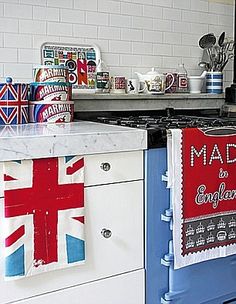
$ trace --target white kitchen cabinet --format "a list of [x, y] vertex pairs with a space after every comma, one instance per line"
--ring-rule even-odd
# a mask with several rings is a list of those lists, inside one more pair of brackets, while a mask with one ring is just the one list
[[[111, 153], [85, 156], [85, 224], [86, 246], [86, 261], [84, 265], [58, 270], [13, 281], [4, 281], [2, 275], [0, 279], [0, 304], [13, 303], [23, 303], [27, 304], [50, 303], [64, 304], [66, 300], [78, 304], [121, 304], [144, 304], [144, 258], [143, 221], [144, 217], [143, 192], [143, 156], [141, 151], [135, 152]], [[4, 240], [0, 239], [0, 273], [3, 274], [4, 270], [3, 246]], [[3, 198], [1, 204], [3, 213]]]
[[131, 271], [132, 272], [97, 281], [58, 291], [18, 302], [20, 304], [50, 304], [67, 303], [68, 300], [70, 304], [94, 304], [98, 303], [107, 304], [144, 304], [144, 270]]

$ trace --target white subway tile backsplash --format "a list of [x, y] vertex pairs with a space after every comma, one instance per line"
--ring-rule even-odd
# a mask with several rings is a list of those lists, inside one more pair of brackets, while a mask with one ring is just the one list
[[199, 35], [199, 37], [208, 32], [209, 30], [208, 24], [192, 23], [190, 23], [191, 29], [191, 33]]
[[17, 4], [5, 3], [4, 6], [4, 16], [7, 17], [19, 19], [32, 19], [32, 6], [30, 5]]
[[10, 76], [13, 78], [14, 82], [19, 82], [19, 78], [24, 78], [31, 79], [32, 82], [32, 72], [33, 64], [29, 64], [13, 63], [7, 63], [9, 64], [4, 65], [4, 77]]
[[69, 9], [60, 9], [60, 21], [64, 23], [64, 22], [71, 23], [78, 23], [83, 24], [85, 21], [85, 12], [79, 10]]
[[132, 67], [133, 65], [133, 67], [141, 65], [142, 60], [142, 56], [136, 55], [127, 55], [123, 54], [121, 55], [120, 56], [120, 65], [123, 66], [128, 66]]
[[168, 44], [179, 45], [181, 44], [181, 33], [168, 32], [164, 32], [163, 35], [163, 42]]
[[19, 29], [18, 22], [19, 24], [18, 20], [11, 18], [0, 18], [0, 32], [8, 32], [17, 33]]
[[22, 4], [20, 3], [25, 4], [29, 4], [39, 6], [46, 6], [47, 2], [47, 0], [39, 0], [41, 1], [33, 0], [18, 0], [19, 3]]
[[19, 20], [19, 33], [36, 34], [46, 34], [46, 21], [27, 20]]
[[121, 32], [121, 40], [136, 41], [142, 41], [143, 39], [143, 34], [142, 30], [138, 29], [123, 29], [122, 27]]
[[0, 61], [3, 57], [4, 58], [4, 62], [17, 62], [17, 49], [11, 48], [0, 48]]
[[132, 53], [135, 54], [140, 54], [142, 57], [142, 54], [149, 55], [153, 55], [153, 43], [137, 42], [133, 42], [132, 45]]
[[112, 27], [113, 28], [109, 27], [101, 26], [98, 28], [98, 38], [101, 39], [108, 39], [115, 40], [120, 39], [121, 34], [121, 30], [120, 28]]
[[145, 5], [143, 8], [143, 16], [147, 17], [156, 18], [162, 18], [163, 11], [162, 7], [158, 6], [159, 7], [152, 5], [153, 6], [149, 5]]
[[3, 16], [4, 14], [4, 4], [2, 3], [0, 3], [0, 16]]
[[102, 55], [102, 58], [103, 60], [106, 64], [108, 66], [118, 67], [120, 64], [120, 58], [119, 54], [109, 53], [104, 52]]
[[5, 33], [4, 36], [4, 47], [22, 48], [32, 48], [32, 35], [22, 34]]
[[74, 3], [74, 8], [77, 9], [82, 10], [97, 11], [98, 7], [98, 1], [96, 0], [91, 1], [85, 0], [75, 0]]
[[36, 65], [40, 64], [41, 56], [40, 51], [37, 49], [19, 49], [18, 52], [18, 62], [21, 63], [28, 63], [30, 59], [30, 61], [34, 64]]
[[198, 0], [199, 1], [193, 0], [191, 0], [191, 4], [190, 9], [196, 11], [201, 11], [205, 12], [208, 11], [208, 1], [204, 1]]
[[147, 68], [150, 67], [156, 67], [160, 68], [162, 65], [162, 60], [161, 56], [156, 56], [144, 55], [141, 57], [142, 61], [142, 66], [147, 67]]
[[108, 26], [109, 15], [105, 13], [93, 12], [86, 12], [86, 24], [98, 25], [104, 26]]
[[164, 56], [171, 56], [172, 54], [172, 48], [173, 48], [171, 44], [164, 44], [161, 43], [157, 44], [153, 44], [153, 55]]
[[177, 32], [181, 33], [183, 32], [190, 33], [191, 31], [191, 24], [189, 22], [177, 21], [173, 21], [172, 26], [172, 30], [173, 32]]
[[[199, 38], [207, 32], [214, 32], [218, 39], [222, 30], [226, 32], [227, 37], [233, 37], [233, 5], [204, 0], [81, 0], [0, 0], [0, 77], [4, 77], [8, 74], [19, 80], [32, 80], [32, 65], [40, 63], [40, 46], [46, 42], [56, 42], [72, 44], [97, 44], [101, 51], [101, 55], [108, 65], [112, 73], [132, 77], [135, 70], [145, 72], [153, 66], [159, 67], [164, 71], [173, 71], [177, 66], [179, 62], [185, 62], [188, 69], [194, 73], [201, 72], [198, 63], [202, 56], [202, 50], [198, 45]], [[225, 72], [228, 82], [229, 76], [232, 71], [232, 63], [227, 66]]]
[[139, 4], [132, 3], [128, 3], [129, 2], [125, 3], [121, 3], [121, 14], [135, 16], [142, 16], [143, 14], [143, 6]]
[[146, 42], [158, 43], [163, 42], [163, 34], [166, 34], [158, 31], [149, 31], [145, 30], [144, 32], [143, 30], [143, 40]]
[[47, 35], [33, 35], [32, 38], [32, 48], [40, 50], [41, 45], [46, 42], [58, 42], [60, 41], [59, 36], [51, 35], [53, 36]]
[[169, 8], [163, 8], [163, 19], [177, 20], [181, 20], [181, 10], [177, 9]]
[[65, 7], [68, 8], [72, 8], [73, 6], [73, 0], [47, 0], [47, 6], [57, 7], [58, 9], [58, 7], [65, 8]]
[[97, 38], [97, 26], [92, 25], [78, 24], [74, 24], [73, 27], [73, 36], [75, 37], [92, 38]]
[[65, 23], [53, 22], [48, 22], [47, 25], [47, 33], [45, 34], [50, 35], [68, 36], [72, 36], [73, 28], [72, 24]]
[[171, 20], [155, 19], [153, 21], [153, 29], [159, 31], [171, 31], [172, 29], [172, 22]]
[[111, 14], [110, 17], [110, 21], [109, 25], [111, 26], [115, 26], [120, 27], [130, 28], [132, 24], [132, 17], [130, 16], [126, 16], [118, 14]]
[[191, 34], [182, 34], [182, 45], [189, 46], [187, 47], [192, 46], [198, 46], [199, 38], [202, 36]]
[[57, 8], [45, 7], [33, 6], [33, 19], [36, 20], [57, 21], [56, 22], [60, 21], [59, 20], [59, 9]]
[[85, 43], [90, 44], [88, 45], [92, 45], [94, 44], [98, 46], [100, 50], [101, 54], [101, 56], [104, 52], [108, 52], [109, 50], [109, 40], [103, 39], [86, 38], [85, 39]]
[[190, 48], [185, 46], [174, 45], [173, 48], [173, 56], [176, 56], [189, 57], [191, 52], [190, 53]]
[[152, 19], [144, 17], [134, 17], [136, 16], [133, 17], [132, 26], [133, 28], [142, 29], [152, 30], [153, 28], [153, 24]]
[[209, 12], [221, 15], [221, 14], [230, 16], [234, 16], [233, 15], [234, 10], [233, 10], [231, 5], [229, 5], [221, 3], [213, 3], [209, 2]]
[[182, 9], [184, 9], [189, 10], [190, 8], [190, 1], [188, 0], [173, 0], [173, 8]]
[[110, 40], [109, 43], [109, 51], [112, 52], [119, 53], [117, 54], [124, 53], [129, 53], [129, 55], [132, 51], [132, 43], [127, 41], [115, 40]]
[[119, 1], [111, 0], [98, 0], [98, 11], [100, 12], [104, 12], [114, 14], [119, 14], [121, 9], [121, 6]]
[[153, 5], [158, 6], [168, 7], [172, 7], [172, 0], [153, 0]]

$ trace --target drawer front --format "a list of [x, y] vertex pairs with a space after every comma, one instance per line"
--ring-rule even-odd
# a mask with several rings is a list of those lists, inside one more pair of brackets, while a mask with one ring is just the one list
[[137, 151], [133, 152], [113, 153], [91, 155], [85, 156], [85, 186], [104, 184], [118, 182], [134, 180], [143, 179], [143, 151]]
[[[132, 182], [113, 184], [86, 188], [85, 193], [85, 203], [86, 221], [85, 225], [86, 241], [86, 263], [82, 265], [60, 270], [50, 272], [14, 281], [4, 281], [2, 276], [3, 272], [3, 239], [0, 240], [0, 253], [1, 257], [0, 264], [0, 289], [5, 291], [0, 294], [0, 304], [6, 303], [53, 291], [91, 281], [143, 268], [143, 245], [143, 181], [134, 181]], [[0, 204], [3, 210], [3, 199]], [[0, 236], [3, 237], [1, 232]]]
[[144, 295], [144, 270], [139, 270], [130, 273], [121, 275], [74, 287], [40, 296], [26, 300], [18, 302], [20, 304], [53, 304], [51, 303], [63, 304], [69, 302], [71, 304], [119, 304], [123, 303], [130, 304], [145, 304]]

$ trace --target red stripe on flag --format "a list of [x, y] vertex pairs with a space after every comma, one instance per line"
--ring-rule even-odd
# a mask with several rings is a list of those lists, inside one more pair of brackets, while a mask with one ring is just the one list
[[82, 158], [80, 159], [76, 162], [71, 165], [73, 166], [69, 166], [66, 170], [66, 174], [71, 175], [73, 174], [84, 166], [84, 159]]
[[78, 217], [73, 217], [73, 219], [77, 220], [82, 223], [84, 224], [84, 216], [80, 216]]
[[9, 236], [5, 239], [5, 246], [8, 247], [15, 243], [15, 242], [25, 234], [25, 229], [23, 224], [22, 226], [21, 226]]
[[9, 175], [5, 174], [4, 175], [4, 181], [9, 181], [16, 180], [16, 179]]

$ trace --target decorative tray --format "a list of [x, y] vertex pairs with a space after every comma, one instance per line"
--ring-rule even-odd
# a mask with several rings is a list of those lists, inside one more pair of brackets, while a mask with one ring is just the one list
[[72, 93], [95, 93], [96, 68], [100, 57], [100, 50], [97, 45], [81, 44], [79, 45], [73, 44], [53, 43], [47, 42], [41, 46], [41, 65], [63, 65], [68, 67], [69, 73], [69, 81], [72, 85]]

